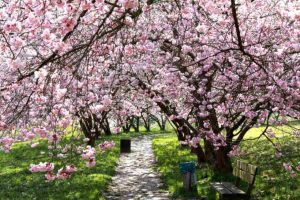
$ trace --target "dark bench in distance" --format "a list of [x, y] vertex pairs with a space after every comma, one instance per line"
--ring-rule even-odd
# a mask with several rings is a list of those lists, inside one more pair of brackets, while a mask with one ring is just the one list
[[[242, 162], [238, 160], [236, 168], [235, 168], [233, 173], [236, 177], [235, 185], [229, 182], [215, 182], [211, 183], [212, 188], [217, 191], [220, 195], [220, 199], [226, 200], [225, 199], [231, 200], [240, 199], [250, 199], [250, 195], [254, 185], [256, 174], [257, 176], [257, 170], [258, 170], [256, 166]], [[244, 191], [239, 188], [241, 180], [242, 180], [248, 183], [248, 186], [246, 191]]]

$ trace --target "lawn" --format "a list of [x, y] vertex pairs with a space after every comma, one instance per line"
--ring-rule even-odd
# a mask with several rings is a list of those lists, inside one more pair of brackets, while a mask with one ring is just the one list
[[[102, 192], [105, 190], [110, 182], [111, 178], [114, 174], [114, 170], [119, 156], [119, 139], [121, 138], [134, 137], [140, 134], [135, 133], [131, 133], [129, 134], [106, 136], [96, 143], [99, 143], [105, 140], [114, 140], [116, 144], [116, 147], [101, 154], [97, 153], [97, 165], [92, 168], [85, 167], [85, 164], [80, 157], [76, 159], [72, 162], [79, 170], [73, 174], [71, 178], [67, 180], [56, 180], [52, 182], [45, 182], [44, 173], [31, 173], [29, 170], [29, 164], [37, 164], [40, 162], [48, 162], [49, 158], [43, 154], [48, 154], [47, 145], [47, 141], [41, 142], [39, 146], [35, 148], [31, 148], [27, 143], [19, 143], [14, 145], [12, 152], [7, 154], [0, 151], [0, 200], [15, 200], [52, 199], [99, 199], [103, 198]], [[55, 163], [55, 172], [63, 166], [63, 159], [61, 162], [57, 161]]]
[[[299, 174], [296, 178], [291, 178], [289, 174], [284, 171], [282, 164], [283, 162], [290, 161], [297, 163], [300, 159], [300, 140], [290, 140], [289, 137], [281, 135], [280, 141], [284, 155], [281, 159], [274, 156], [274, 149], [268, 141], [264, 139], [246, 141], [242, 145], [242, 150], [247, 150], [245, 155], [238, 158], [259, 167], [259, 174], [257, 177], [254, 190], [252, 192], [252, 199], [277, 200], [300, 200], [300, 178]], [[201, 169], [197, 168], [196, 172], [198, 184], [197, 185], [197, 191], [193, 192], [185, 192], [182, 185], [182, 181], [178, 165], [180, 162], [191, 161], [196, 161], [195, 155], [190, 153], [189, 148], [182, 148], [177, 141], [177, 137], [172, 134], [167, 135], [169, 136], [153, 139], [153, 146], [157, 161], [157, 170], [161, 173], [170, 193], [175, 197], [184, 197], [207, 196], [211, 200], [216, 199], [215, 193], [210, 188], [209, 183], [213, 181], [234, 181], [234, 177], [229, 174], [223, 174], [215, 173], [207, 166], [201, 166]], [[237, 158], [232, 159], [233, 164]]]

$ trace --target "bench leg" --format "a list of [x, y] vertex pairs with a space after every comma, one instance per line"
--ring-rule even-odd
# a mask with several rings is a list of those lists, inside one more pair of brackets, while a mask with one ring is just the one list
[[217, 192], [212, 186], [208, 188], [210, 189], [210, 192], [208, 193], [212, 195], [209, 195], [209, 196], [213, 197], [210, 199], [217, 199]]

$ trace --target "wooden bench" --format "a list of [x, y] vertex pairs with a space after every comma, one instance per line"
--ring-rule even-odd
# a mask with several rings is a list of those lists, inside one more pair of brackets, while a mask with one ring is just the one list
[[[232, 200], [237, 199], [250, 199], [250, 195], [253, 188], [253, 187], [257, 173], [257, 167], [253, 165], [247, 164], [238, 160], [236, 168], [235, 168], [233, 173], [236, 177], [236, 181], [235, 184], [233, 184], [229, 182], [215, 182], [211, 183], [212, 188], [217, 191], [220, 195], [220, 199], [228, 199]], [[242, 180], [248, 183], [248, 187], [246, 191], [239, 189], [240, 184], [241, 180]]]

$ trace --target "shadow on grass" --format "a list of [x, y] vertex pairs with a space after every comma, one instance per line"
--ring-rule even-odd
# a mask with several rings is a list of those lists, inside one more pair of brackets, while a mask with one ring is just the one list
[[[274, 155], [274, 149], [266, 140], [262, 140], [255, 142], [251, 141], [245, 142], [242, 146], [242, 148], [250, 150], [251, 152], [243, 157], [238, 158], [259, 167], [259, 174], [256, 179], [254, 190], [252, 192], [252, 199], [279, 200], [296, 200], [300, 199], [300, 181], [299, 174], [296, 178], [292, 178], [283, 170], [282, 163], [286, 160], [296, 163], [299, 161], [300, 149], [300, 142], [289, 138], [283, 138], [282, 143], [282, 149], [285, 154], [284, 160], [276, 158]], [[175, 198], [179, 197], [184, 198], [206, 196], [211, 200], [218, 199], [215, 193], [210, 187], [211, 182], [223, 181], [234, 182], [236, 178], [230, 174], [214, 173], [209, 166], [205, 165], [197, 168], [196, 173], [198, 183], [196, 192], [186, 192], [183, 188], [182, 179], [178, 165], [180, 162], [191, 161], [196, 161], [196, 156], [190, 153], [190, 149], [180, 147], [176, 137], [172, 136], [166, 138], [158, 138], [153, 140], [154, 153], [155, 153], [157, 159], [156, 168], [163, 176], [163, 178], [168, 187], [169, 191]], [[247, 184], [243, 182], [241, 188], [246, 190]], [[235, 159], [232, 160], [234, 167]]]
[[[40, 162], [47, 162], [51, 161], [49, 157], [44, 154], [48, 154], [47, 144], [46, 140], [42, 141], [36, 148], [31, 148], [26, 142], [15, 144], [11, 153], [7, 154], [0, 152], [0, 200], [15, 200], [51, 199], [55, 200], [72, 199], [98, 199], [104, 198], [102, 194], [107, 188], [115, 171], [115, 169], [120, 152], [119, 151], [120, 146], [119, 141], [122, 138], [133, 138], [145, 135], [155, 134], [163, 134], [160, 132], [145, 132], [139, 133], [129, 132], [131, 133], [107, 136], [102, 136], [97, 143], [99, 143], [105, 140], [114, 140], [117, 146], [113, 149], [100, 154], [98, 152], [96, 158], [97, 163], [95, 167], [91, 168], [86, 167], [80, 156], [74, 157], [71, 163], [67, 161], [68, 159], [55, 160], [55, 172], [59, 169], [67, 164], [73, 164], [80, 170], [75, 172], [69, 180], [57, 180], [50, 182], [45, 181], [44, 173], [31, 173], [29, 170], [29, 164], [37, 164]], [[65, 144], [70, 143], [70, 136], [61, 142], [62, 147]], [[77, 144], [79, 141], [73, 141], [73, 143]]]
[[[102, 192], [107, 188], [111, 178], [114, 174], [114, 170], [116, 165], [119, 153], [119, 142], [117, 141], [116, 147], [112, 150], [96, 155], [97, 165], [93, 168], [87, 168], [81, 158], [79, 156], [71, 162], [80, 169], [73, 174], [71, 178], [67, 180], [57, 180], [50, 182], [45, 181], [44, 173], [31, 173], [29, 170], [29, 164], [36, 164], [40, 162], [48, 162], [50, 158], [40, 153], [44, 151], [47, 154], [47, 142], [43, 141], [38, 148], [32, 149], [26, 144], [17, 144], [13, 149], [12, 153], [8, 154], [0, 153], [0, 199], [8, 200], [33, 199], [98, 199], [102, 196]], [[55, 172], [66, 164], [63, 160], [55, 162]]]

